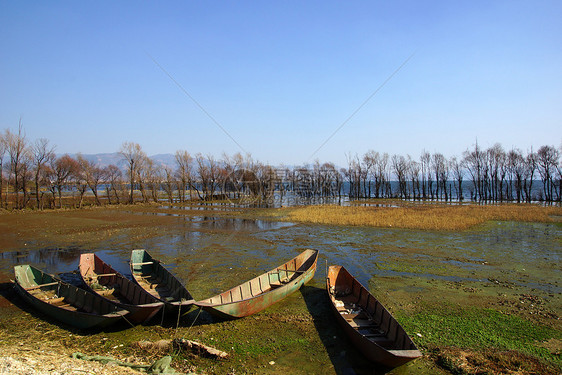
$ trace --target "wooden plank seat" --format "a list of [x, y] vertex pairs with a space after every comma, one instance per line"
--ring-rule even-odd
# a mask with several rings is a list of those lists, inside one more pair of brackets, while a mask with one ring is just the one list
[[106, 274], [97, 274], [96, 276], [97, 278], [102, 277], [106, 277], [115, 276], [118, 274], [114, 273], [108, 273]]
[[135, 266], [150, 265], [155, 263], [152, 261], [146, 261], [148, 262], [135, 263], [131, 263], [132, 266]]
[[349, 324], [354, 328], [378, 328], [379, 326], [377, 323], [371, 320], [363, 319], [351, 319], [347, 321], [349, 322]]
[[362, 311], [350, 313], [345, 310], [344, 310], [340, 312], [343, 318], [344, 317], [347, 321], [354, 320], [369, 320], [369, 316]]
[[24, 288], [28, 291], [39, 289], [43, 287], [51, 286], [56, 285], [59, 283], [57, 282], [52, 282], [50, 283], [42, 284], [27, 288]]
[[296, 270], [292, 270], [278, 269], [277, 272], [272, 272], [269, 274], [273, 274], [284, 275], [284, 277], [283, 278], [279, 277], [279, 281], [283, 284], [287, 284], [288, 283], [292, 280], [295, 275], [299, 275], [303, 273], [305, 271]]

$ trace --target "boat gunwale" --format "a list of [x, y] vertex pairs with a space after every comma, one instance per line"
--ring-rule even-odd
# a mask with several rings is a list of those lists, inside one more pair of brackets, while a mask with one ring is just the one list
[[[381, 363], [387, 366], [394, 367], [399, 366], [424, 355], [421, 352], [407, 333], [395, 318], [373, 294], [342, 266], [335, 265], [329, 267], [326, 276], [326, 286], [332, 310], [336, 315], [337, 321], [353, 344], [365, 357], [374, 362]], [[390, 329], [391, 321], [395, 322], [396, 337], [392, 340], [387, 340], [396, 344], [398, 337], [397, 332], [400, 328], [404, 337], [403, 344], [404, 346], [407, 339], [415, 349], [389, 349], [372, 340], [350, 324], [337, 308], [336, 303], [335, 287], [337, 278], [342, 270], [346, 272], [350, 279], [360, 287], [366, 291], [370, 297], [382, 307], [383, 311], [379, 320], [375, 320], [375, 324], [382, 325], [385, 318], [384, 310], [388, 316], [388, 329]], [[332, 286], [330, 275], [333, 275], [335, 279]], [[366, 310], [365, 306], [358, 305], [362, 310]], [[334, 293], [330, 292], [330, 287], [334, 287]], [[385, 332], [383, 336], [388, 338], [388, 332]], [[353, 295], [353, 287], [351, 293]]]
[[[50, 303], [46, 300], [38, 297], [27, 289], [42, 285], [41, 284], [31, 285], [30, 281], [26, 276], [28, 288], [21, 284], [17, 270], [33, 269], [57, 282], [56, 286], [65, 285], [70, 290], [82, 292], [92, 295], [94, 299], [101, 299], [101, 297], [87, 290], [78, 287], [69, 283], [67, 283], [53, 275], [47, 273], [38, 268], [28, 264], [14, 266], [15, 279], [14, 282], [16, 289], [25, 300], [44, 314], [56, 320], [81, 329], [87, 329], [97, 327], [104, 327], [115, 323], [120, 319], [125, 317], [130, 311], [118, 306], [110, 301], [106, 303], [115, 307], [113, 311], [103, 314], [85, 311], [81, 308], [77, 307], [75, 302], [68, 304], [77, 310], [70, 309]], [[70, 323], [62, 318], [60, 315], [52, 315], [57, 311], [65, 317], [75, 316], [79, 317], [83, 317], [97, 322], [86, 325]], [[64, 302], [68, 296], [62, 296]], [[57, 288], [49, 288], [52, 290]]]
[[[130, 308], [135, 309], [145, 309], [158, 307], [162, 307], [165, 305], [163, 301], [158, 300], [157, 298], [153, 296], [136, 283], [135, 283], [127, 278], [122, 274], [117, 271], [110, 265], [97, 256], [95, 253], [84, 253], [80, 255], [79, 266], [79, 273], [84, 283], [90, 292], [97, 295], [101, 298], [111, 303], [126, 309]], [[154, 302], [143, 304], [138, 304], [134, 303], [129, 299], [127, 303], [119, 301], [115, 301], [105, 296], [94, 289], [90, 285], [86, 280], [87, 277], [92, 277], [86, 275], [82, 271], [82, 257], [87, 255], [93, 255], [92, 262], [94, 262], [94, 266], [93, 270], [95, 270], [95, 258], [99, 259], [101, 263], [105, 265], [113, 271], [114, 276], [125, 279], [138, 287], [151, 298], [155, 300]], [[96, 276], [93, 278], [104, 277], [96, 274]], [[159, 313], [158, 309], [155, 313]], [[119, 294], [123, 295], [122, 293]]]
[[[228, 306], [234, 304], [240, 304], [258, 298], [260, 298], [268, 294], [284, 290], [293, 285], [290, 284], [305, 278], [311, 271], [316, 269], [316, 265], [319, 253], [319, 250], [307, 249], [283, 264], [271, 270], [264, 272], [257, 276], [241, 284], [235, 286], [223, 292], [208, 298], [195, 302], [195, 305], [201, 307], [209, 307]], [[284, 271], [294, 272], [294, 275], [301, 273], [297, 277], [293, 278], [279, 286], [253, 296], [234, 301], [217, 303], [207, 302], [206, 301], [216, 298], [220, 298], [220, 296], [245, 285], [249, 285], [253, 281], [264, 275], [272, 273], [279, 270]], [[305, 253], [310, 251], [310, 255], [306, 256], [302, 264], [304, 264], [314, 256], [314, 260], [308, 269], [302, 271], [281, 269], [281, 267], [285, 266]]]
[[[144, 290], [163, 303], [165, 307], [180, 308], [193, 306], [196, 301], [180, 279], [164, 266], [160, 260], [153, 258], [151, 254], [144, 249], [134, 249], [131, 253], [131, 257], [129, 263], [131, 274], [135, 283]], [[181, 298], [168, 301], [153, 294], [148, 290], [138, 281], [145, 276], [139, 276], [142, 274], [133, 270], [135, 265], [139, 266], [151, 265], [151, 272], [148, 277], [152, 277], [152, 275], [156, 275], [154, 271], [154, 266], [159, 265], [162, 270], [172, 279], [176, 281], [181, 288], [176, 290], [183, 289], [190, 298], [191, 299], [185, 299]], [[150, 258], [150, 262], [141, 262], [139, 263], [133, 262], [133, 256], [136, 252], [139, 254], [144, 253]]]

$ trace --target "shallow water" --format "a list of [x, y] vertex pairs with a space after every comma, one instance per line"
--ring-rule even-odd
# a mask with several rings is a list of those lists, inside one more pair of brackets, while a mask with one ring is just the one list
[[[421, 296], [434, 303], [436, 296], [447, 295], [446, 302], [464, 304], [469, 295], [462, 288], [477, 290], [485, 305], [486, 295], [535, 293], [556, 301], [552, 310], [560, 312], [560, 295], [562, 291], [562, 273], [559, 266], [562, 253], [562, 226], [553, 224], [497, 222], [460, 232], [444, 232], [299, 224], [198, 215], [194, 216], [175, 215], [157, 216], [152, 213], [132, 213], [135, 218], [146, 214], [150, 226], [124, 225], [117, 230], [103, 230], [95, 233], [94, 240], [78, 241], [86, 232], [63, 229], [66, 247], [56, 247], [62, 237], [41, 237], [41, 231], [26, 236], [22, 249], [0, 253], [0, 276], [6, 281], [13, 273], [13, 265], [30, 263], [52, 273], [64, 273], [65, 280], [76, 281], [69, 272], [78, 269], [78, 260], [81, 253], [94, 252], [120, 272], [128, 274], [131, 249], [144, 248], [183, 280], [195, 299], [206, 298], [234, 286], [283, 263], [308, 247], [321, 250], [316, 276], [304, 289], [255, 317], [229, 323], [229, 329], [239, 329], [233, 340], [246, 339], [245, 349], [266, 343], [270, 335], [294, 335], [301, 341], [299, 329], [292, 330], [285, 324], [272, 322], [294, 316], [312, 316], [313, 324], [305, 321], [300, 329], [306, 331], [310, 341], [309, 350], [323, 359], [314, 364], [301, 355], [306, 345], [295, 344], [279, 352], [276, 362], [286, 361], [287, 368], [310, 368], [310, 373], [324, 373], [326, 368], [335, 368], [336, 373], [345, 373], [351, 362], [354, 369], [368, 369], [370, 365], [337, 336], [323, 290], [326, 263], [343, 265], [390, 308], [400, 308], [414, 302]], [[210, 325], [199, 330], [196, 336], [203, 340], [222, 335], [223, 340], [230, 340], [219, 325]], [[393, 374], [420, 372], [419, 359], [412, 366], [393, 370]], [[243, 352], [250, 366], [270, 362], [270, 358], [256, 358]], [[93, 221], [93, 226], [103, 225], [108, 220]], [[264, 332], [253, 332], [254, 325]], [[276, 355], [273, 349], [268, 356]]]
[[493, 282], [501, 277], [514, 284], [553, 293], [562, 293], [561, 274], [559, 268], [562, 252], [562, 227], [552, 224], [502, 222], [490, 223], [471, 230], [456, 232], [438, 232], [413, 230], [309, 225], [246, 219], [194, 216], [181, 219], [181, 224], [168, 229], [164, 234], [138, 239], [128, 238], [126, 233], [103, 239], [93, 248], [47, 248], [0, 253], [0, 271], [11, 274], [13, 265], [27, 263], [41, 267], [52, 274], [76, 270], [80, 253], [94, 251], [103, 259], [125, 274], [129, 273], [128, 261], [132, 248], [143, 248], [162, 261], [188, 284], [193, 283], [200, 289], [193, 294], [199, 297], [235, 285], [282, 263], [307, 248], [319, 249], [321, 254], [316, 279], [320, 286], [323, 282], [325, 263], [343, 265], [366, 286], [377, 281], [377, 277], [391, 276], [473, 282]]

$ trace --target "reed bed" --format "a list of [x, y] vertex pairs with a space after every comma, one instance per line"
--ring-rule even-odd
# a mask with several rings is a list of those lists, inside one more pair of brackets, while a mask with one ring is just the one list
[[470, 228], [488, 221], [552, 222], [561, 220], [553, 218], [562, 215], [562, 207], [545, 207], [529, 204], [509, 204], [489, 205], [467, 204], [460, 205], [429, 203], [419, 204], [412, 204], [403, 202], [387, 207], [322, 205], [280, 209], [284, 220], [298, 222], [339, 225], [345, 225], [435, 230], [461, 230]]

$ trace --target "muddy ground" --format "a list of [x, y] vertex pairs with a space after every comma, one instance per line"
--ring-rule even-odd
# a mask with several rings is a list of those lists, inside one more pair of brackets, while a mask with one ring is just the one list
[[[561, 371], [562, 310], [560, 258], [562, 251], [560, 224], [492, 223], [461, 233], [342, 227], [269, 222], [247, 212], [234, 212], [225, 218], [207, 210], [191, 210], [153, 206], [124, 207], [0, 214], [0, 373], [13, 373], [19, 365], [24, 373], [38, 373], [83, 374], [120, 373], [114, 367], [88, 364], [68, 358], [74, 352], [109, 356], [135, 363], [148, 364], [168, 353], [174, 355], [172, 365], [177, 371], [213, 374], [310, 374], [411, 374], [556, 373]], [[160, 259], [183, 280], [195, 298], [202, 299], [238, 284], [280, 264], [308, 247], [317, 248], [321, 253], [315, 278], [303, 288], [283, 301], [254, 316], [234, 321], [217, 321], [195, 308], [182, 317], [178, 327], [176, 317], [166, 317], [162, 328], [160, 318], [148, 325], [131, 328], [124, 323], [105, 331], [78, 331], [46, 317], [27, 306], [14, 292], [11, 282], [14, 264], [29, 263], [53, 273], [67, 273], [76, 269], [79, 253], [94, 251], [125, 274], [130, 250], [143, 247]], [[331, 315], [324, 289], [325, 262], [344, 265], [392, 311], [424, 353], [424, 357], [396, 369], [379, 368], [369, 363], [346, 341]], [[141, 340], [154, 340], [184, 338], [201, 342], [228, 352], [230, 358], [219, 360], [181, 351], [167, 353], [142, 350], [135, 343]]]

